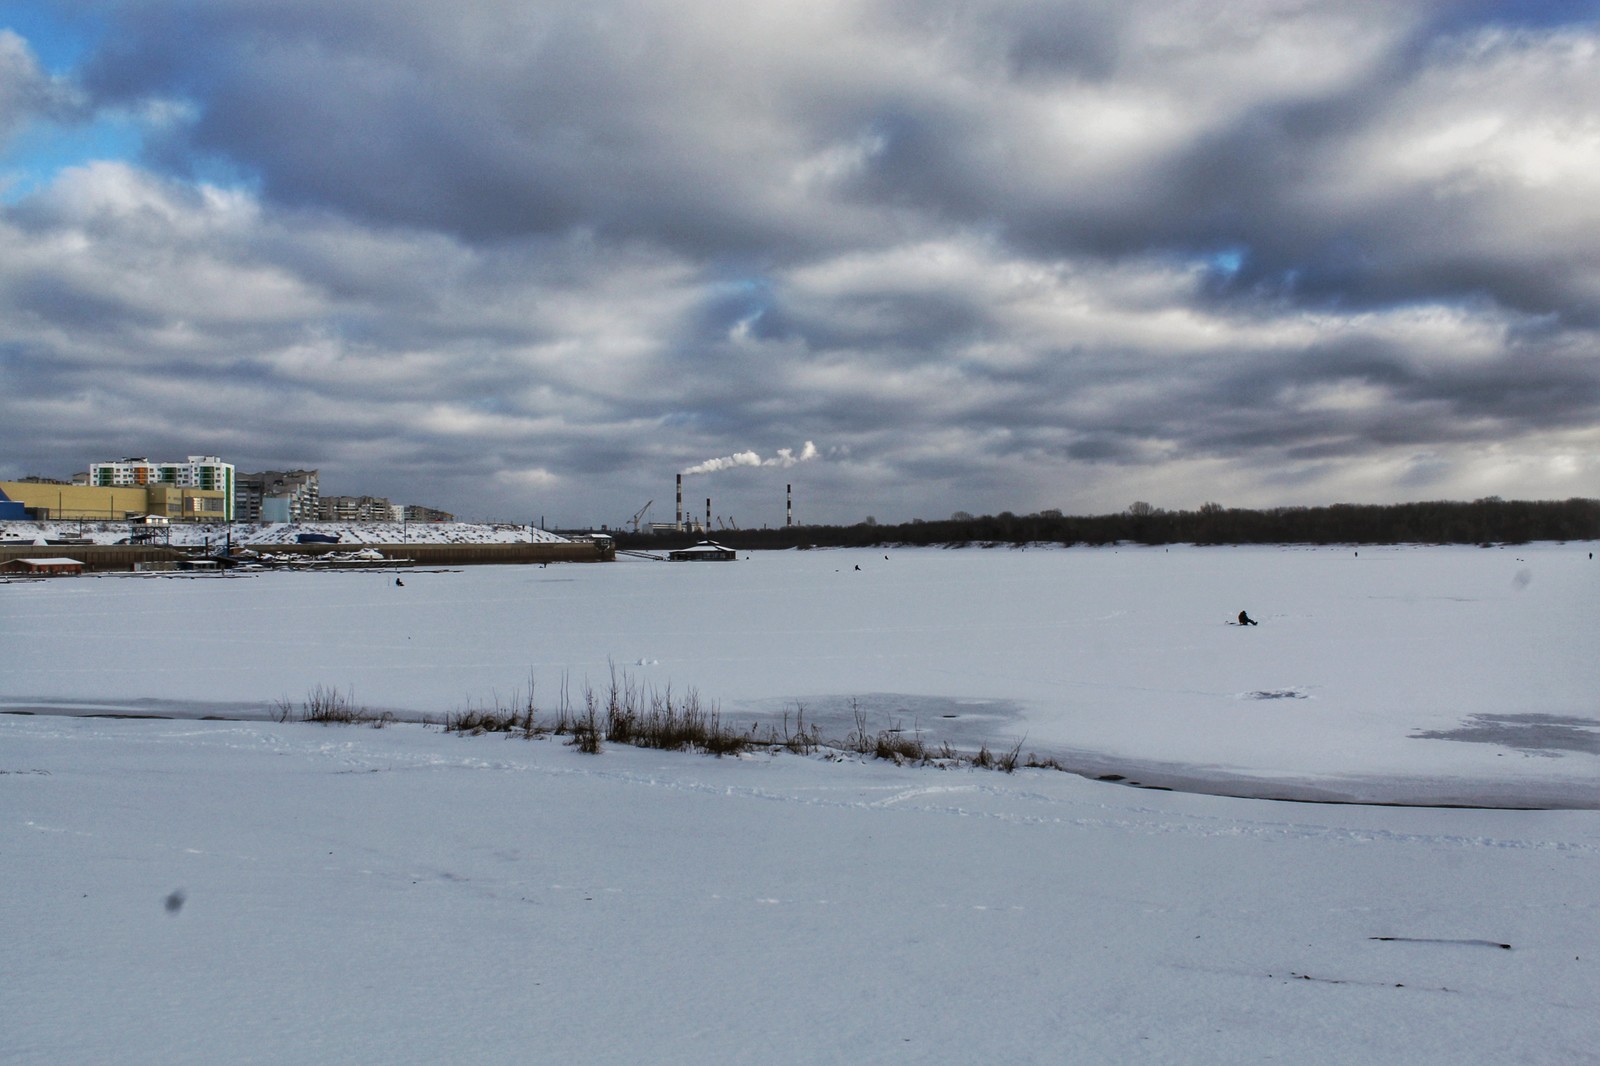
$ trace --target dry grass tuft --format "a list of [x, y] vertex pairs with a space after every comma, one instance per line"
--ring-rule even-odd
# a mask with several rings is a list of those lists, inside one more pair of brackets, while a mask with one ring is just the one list
[[[787, 752], [808, 757], [827, 749], [904, 764], [1015, 771], [1018, 766], [1066, 770], [1055, 758], [1021, 757], [1022, 740], [998, 756], [985, 745], [974, 755], [961, 754], [947, 742], [931, 751], [918, 725], [908, 730], [892, 717], [884, 728], [872, 730], [868, 713], [855, 699], [850, 702], [854, 728], [843, 741], [826, 741], [815, 723], [807, 723], [805, 707], [798, 702], [765, 730], [758, 721], [745, 731], [724, 720], [717, 706], [705, 704], [695, 688], [677, 696], [670, 686], [658, 691], [612, 665], [605, 687], [597, 689], [586, 682], [575, 701], [569, 676], [563, 674], [553, 711], [542, 712], [535, 701], [536, 681], [530, 676], [526, 697], [516, 690], [505, 702], [497, 694], [488, 705], [467, 708], [444, 716], [443, 729], [466, 737], [494, 733], [531, 739], [548, 735], [563, 737], [580, 752], [598, 755], [606, 742], [650, 749], [699, 752], [720, 756], [756, 751]], [[378, 729], [396, 720], [392, 713], [369, 711], [337, 688], [316, 687], [298, 709], [285, 699], [275, 705], [276, 720], [342, 724], [369, 723]]]
[[287, 699], [279, 699], [274, 706], [274, 717], [277, 722], [299, 721], [323, 724], [370, 724], [378, 729], [396, 720], [391, 712], [377, 713], [355, 703], [353, 693], [345, 694], [336, 687], [324, 687], [319, 685], [310, 693], [297, 710]]

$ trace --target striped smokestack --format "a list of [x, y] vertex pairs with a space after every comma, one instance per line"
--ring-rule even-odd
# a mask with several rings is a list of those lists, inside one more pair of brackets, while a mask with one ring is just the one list
[[786, 484], [786, 527], [792, 527], [792, 484]]
[[683, 513], [682, 480], [683, 475], [679, 473], [676, 479], [676, 499], [675, 528], [682, 531], [683, 525]]
[[706, 511], [705, 530], [708, 536], [712, 526], [712, 513], [711, 498], [706, 498]]

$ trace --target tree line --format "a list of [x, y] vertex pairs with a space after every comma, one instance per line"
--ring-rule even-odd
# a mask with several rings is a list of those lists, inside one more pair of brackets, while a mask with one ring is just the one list
[[[1208, 503], [1195, 510], [1165, 510], [1140, 501], [1113, 515], [1071, 516], [1054, 509], [1021, 516], [1010, 512], [979, 516], [957, 511], [949, 519], [880, 524], [870, 519], [854, 525], [813, 525], [760, 529], [722, 529], [713, 534], [718, 542], [737, 549], [776, 549], [806, 547], [944, 546], [1041, 543], [1094, 546], [1123, 542], [1147, 545], [1191, 543], [1205, 545], [1256, 544], [1397, 544], [1406, 543], [1479, 544], [1600, 539], [1600, 499], [1575, 498], [1561, 501], [1510, 501], [1492, 497], [1467, 502], [1437, 501], [1382, 505], [1343, 504], [1251, 510]], [[616, 531], [619, 548], [665, 550], [690, 544], [697, 538], [687, 533], [635, 533]]]

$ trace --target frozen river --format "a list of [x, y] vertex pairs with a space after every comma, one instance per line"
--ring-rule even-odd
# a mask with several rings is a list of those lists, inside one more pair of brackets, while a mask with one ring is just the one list
[[[1326, 547], [839, 550], [742, 554], [735, 564], [680, 565], [629, 559], [606, 565], [472, 568], [443, 572], [370, 572], [186, 578], [120, 575], [0, 584], [0, 645], [6, 681], [0, 710], [265, 716], [276, 700], [301, 701], [316, 686], [340, 688], [364, 705], [416, 718], [525, 698], [531, 678], [539, 705], [553, 708], [560, 686], [604, 685], [613, 667], [645, 686], [697, 691], [736, 723], [803, 710], [830, 737], [844, 737], [859, 707], [875, 728], [920, 729], [929, 741], [1050, 754], [1083, 772], [1196, 791], [1391, 802], [1600, 806], [1600, 568], [1590, 543], [1509, 547]], [[1242, 608], [1261, 623], [1245, 629], [1231, 623]]]

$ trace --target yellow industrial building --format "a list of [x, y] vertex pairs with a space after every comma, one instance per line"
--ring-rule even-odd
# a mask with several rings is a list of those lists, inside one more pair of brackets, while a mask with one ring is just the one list
[[104, 487], [41, 482], [0, 481], [0, 494], [24, 507], [39, 520], [121, 521], [140, 515], [154, 515], [174, 521], [225, 522], [231, 509], [226, 491], [157, 484]]

